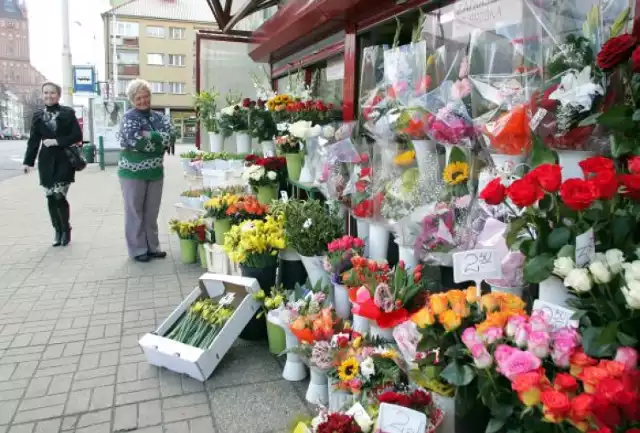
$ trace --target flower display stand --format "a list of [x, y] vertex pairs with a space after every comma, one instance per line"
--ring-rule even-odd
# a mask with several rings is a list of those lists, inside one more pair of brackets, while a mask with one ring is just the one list
[[370, 321], [369, 326], [369, 333], [372, 338], [378, 338], [387, 342], [394, 342], [395, 340], [393, 336], [393, 328], [383, 328], [379, 327], [375, 321]]
[[207, 260], [207, 268], [209, 272], [219, 274], [240, 276], [241, 274], [239, 267], [231, 262], [226, 254], [220, 245], [212, 244], [205, 244], [203, 245]]
[[224, 138], [223, 134], [209, 132], [208, 135], [209, 136], [210, 152], [219, 153], [224, 151]]
[[252, 138], [248, 133], [244, 132], [235, 132], [236, 149], [236, 153], [241, 154], [246, 154], [251, 153], [252, 147]]
[[370, 223], [369, 232], [369, 257], [374, 260], [383, 261], [387, 260], [389, 241], [390, 231], [385, 227], [374, 223]]
[[413, 247], [405, 246], [398, 246], [399, 256], [399, 260], [403, 261], [407, 267], [412, 268], [418, 265], [418, 261], [415, 256], [414, 249]]
[[306, 395], [306, 400], [312, 404], [325, 406], [329, 403], [328, 386], [328, 379], [326, 372], [314, 366], [310, 366], [310, 380]]
[[351, 304], [349, 298], [348, 291], [344, 285], [333, 283], [333, 305], [337, 315], [342, 319], [345, 320], [349, 319], [351, 311]]
[[[287, 358], [283, 372], [283, 378], [288, 381], [296, 382], [304, 380], [307, 376], [306, 367], [299, 355], [289, 352], [287, 354]], [[287, 325], [281, 324], [284, 330], [286, 339], [286, 347], [288, 350], [298, 346], [298, 340], [289, 329]]]
[[[362, 334], [367, 333], [370, 331], [370, 320], [362, 316], [354, 314], [353, 317], [353, 322], [352, 326], [353, 330], [357, 332]], [[353, 306], [353, 301], [352, 304]]]
[[357, 236], [365, 242], [364, 257], [369, 257], [369, 234], [370, 228], [369, 222], [362, 220], [358, 219], [356, 220], [357, 228]]
[[329, 411], [332, 412], [339, 411], [352, 402], [353, 398], [352, 393], [338, 389], [334, 387], [335, 380], [329, 379], [328, 388], [329, 403], [328, 406]]

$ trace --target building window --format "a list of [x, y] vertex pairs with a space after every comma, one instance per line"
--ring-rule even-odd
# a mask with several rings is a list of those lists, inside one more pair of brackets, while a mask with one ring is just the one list
[[148, 54], [147, 55], [147, 63], [150, 65], [164, 65], [164, 54], [150, 53]]
[[150, 81], [152, 93], [165, 93], [166, 84], [163, 82], [158, 82], [152, 81], [151, 83]]
[[134, 52], [119, 52], [117, 53], [118, 61], [120, 64], [131, 65], [135, 65], [139, 64], [139, 57], [138, 53]]
[[170, 54], [168, 57], [168, 64], [171, 66], [185, 66], [185, 56], [183, 55]]
[[165, 29], [164, 27], [154, 26], [147, 26], [146, 29], [146, 34], [148, 37], [159, 38], [164, 38], [165, 36]]
[[122, 37], [139, 37], [139, 27], [138, 23], [133, 22], [121, 21], [116, 21], [116, 28], [115, 35]]
[[180, 40], [185, 38], [185, 29], [183, 28], [171, 27], [170, 30], [170, 38], [173, 39]]
[[184, 83], [174, 82], [170, 82], [169, 84], [168, 82], [169, 93], [176, 94], [185, 94], [185, 85]]
[[118, 80], [117, 91], [118, 95], [125, 95], [128, 87], [133, 80], [131, 79], [121, 79], [123, 80]]

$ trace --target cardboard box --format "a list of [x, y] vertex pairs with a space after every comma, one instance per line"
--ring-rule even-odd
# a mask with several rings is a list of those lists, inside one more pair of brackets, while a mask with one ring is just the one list
[[[206, 381], [211, 375], [246, 325], [259, 309], [261, 304], [254, 300], [251, 294], [260, 290], [259, 283], [252, 278], [206, 273], [200, 277], [199, 285], [171, 314], [154, 332], [144, 335], [139, 342], [150, 364], [184, 374], [201, 381]], [[163, 336], [199, 298], [208, 297], [218, 300], [227, 293], [233, 293], [235, 297], [232, 303], [235, 309], [234, 313], [219, 332], [210, 348], [205, 350], [174, 341]]]

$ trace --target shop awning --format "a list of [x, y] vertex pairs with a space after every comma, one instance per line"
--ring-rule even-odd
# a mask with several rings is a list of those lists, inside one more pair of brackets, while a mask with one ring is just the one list
[[278, 6], [279, 0], [206, 0], [213, 13], [216, 22], [221, 32], [230, 35], [234, 34], [234, 26], [242, 19], [254, 13], [261, 11], [270, 7]]

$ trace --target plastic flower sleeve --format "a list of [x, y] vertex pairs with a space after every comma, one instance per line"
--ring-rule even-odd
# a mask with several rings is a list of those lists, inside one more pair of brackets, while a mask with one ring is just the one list
[[392, 99], [399, 105], [403, 107], [409, 107], [416, 96], [426, 93], [428, 85], [427, 72], [427, 49], [425, 41], [420, 41], [384, 51], [384, 73], [388, 96]]

